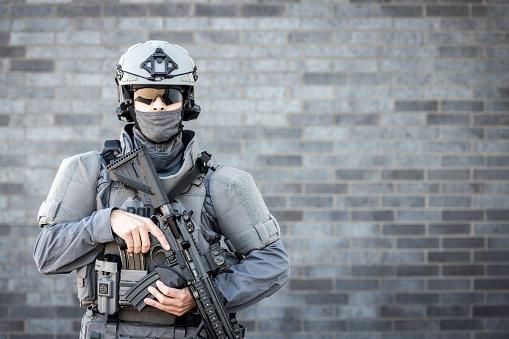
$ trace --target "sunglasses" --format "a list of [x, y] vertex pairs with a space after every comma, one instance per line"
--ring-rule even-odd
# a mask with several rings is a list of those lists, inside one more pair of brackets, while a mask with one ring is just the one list
[[147, 87], [145, 88], [140, 88], [135, 90], [134, 95], [134, 100], [142, 103], [148, 105], [152, 104], [159, 96], [166, 105], [170, 105], [176, 103], [182, 103], [183, 96], [180, 90], [172, 88], [159, 88]]

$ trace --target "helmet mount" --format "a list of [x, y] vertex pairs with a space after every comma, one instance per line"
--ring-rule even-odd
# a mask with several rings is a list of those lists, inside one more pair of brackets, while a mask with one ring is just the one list
[[176, 69], [178, 69], [178, 65], [159, 47], [158, 47], [153, 54], [140, 64], [140, 68], [144, 69], [151, 74], [151, 78], [158, 77], [163, 77], [163, 78], [175, 76], [169, 74]]

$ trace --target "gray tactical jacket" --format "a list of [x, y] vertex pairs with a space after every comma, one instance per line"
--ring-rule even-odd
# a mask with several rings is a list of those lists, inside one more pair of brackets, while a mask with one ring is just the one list
[[[198, 178], [187, 192], [176, 199], [186, 208], [194, 210], [193, 218], [208, 242], [224, 236], [231, 250], [244, 258], [229, 271], [214, 277], [214, 284], [224, 302], [228, 312], [237, 312], [272, 294], [285, 284], [289, 277], [289, 259], [279, 237], [279, 228], [276, 221], [268, 211], [250, 175], [246, 172], [226, 166], [219, 166], [205, 178]], [[39, 210], [39, 224], [43, 227], [37, 241], [34, 252], [35, 263], [42, 274], [65, 274], [75, 270], [92, 272], [95, 259], [104, 253], [106, 247], [115, 245], [110, 223], [110, 213], [115, 207], [130, 211], [139, 210], [139, 198], [128, 189], [111, 181], [106, 170], [106, 161], [96, 152], [88, 152], [64, 160], [46, 200]], [[194, 139], [194, 132], [184, 130], [186, 147], [182, 168], [174, 176], [160, 179], [168, 192], [178, 181], [179, 176], [185, 175], [195, 162], [197, 154], [197, 144]], [[81, 282], [93, 287], [94, 281]], [[88, 275], [80, 273], [83, 279]]]

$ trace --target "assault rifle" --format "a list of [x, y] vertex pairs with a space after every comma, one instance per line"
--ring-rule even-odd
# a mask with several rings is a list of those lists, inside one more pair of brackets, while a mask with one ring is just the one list
[[[197, 338], [198, 334], [205, 328], [208, 337], [222, 339], [242, 339], [245, 335], [245, 328], [237, 322], [235, 315], [227, 313], [215, 288], [212, 281], [214, 274], [226, 271], [229, 267], [222, 249], [217, 243], [205, 251], [199, 245], [199, 240], [192, 235], [196, 227], [191, 219], [192, 211], [185, 211], [175, 212], [170, 204], [174, 197], [169, 198], [165, 192], [148, 154], [142, 145], [131, 152], [109, 164], [106, 168], [111, 178], [135, 190], [145, 204], [153, 206], [158, 213], [151, 217], [164, 234], [171, 248], [168, 252], [156, 243], [155, 237], [151, 236], [151, 252], [163, 253], [166, 259], [164, 264], [156, 266], [155, 270], [140, 280], [124, 294], [125, 299], [140, 312], [147, 305], [142, 301], [147, 297], [153, 296], [147, 290], [149, 286], [155, 286], [155, 281], [160, 280], [170, 286], [180, 288], [188, 286], [197, 306], [202, 319], [200, 324], [193, 337]], [[204, 152], [195, 164], [194, 172], [198, 171], [203, 173], [208, 168], [206, 163], [211, 157]], [[172, 195], [173, 190], [168, 195]]]

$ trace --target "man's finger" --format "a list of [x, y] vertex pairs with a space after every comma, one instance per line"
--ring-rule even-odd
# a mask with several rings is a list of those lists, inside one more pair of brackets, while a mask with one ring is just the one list
[[155, 223], [150, 223], [148, 227], [148, 231], [155, 237], [156, 237], [163, 248], [168, 251], [169, 249], [170, 251], [170, 246], [166, 238], [163, 233], [159, 228], [159, 227], [154, 224]]
[[139, 230], [136, 228], [135, 228], [131, 230], [131, 234], [133, 239], [134, 251], [134, 253], [140, 253], [141, 251], [142, 246], [140, 236]]

